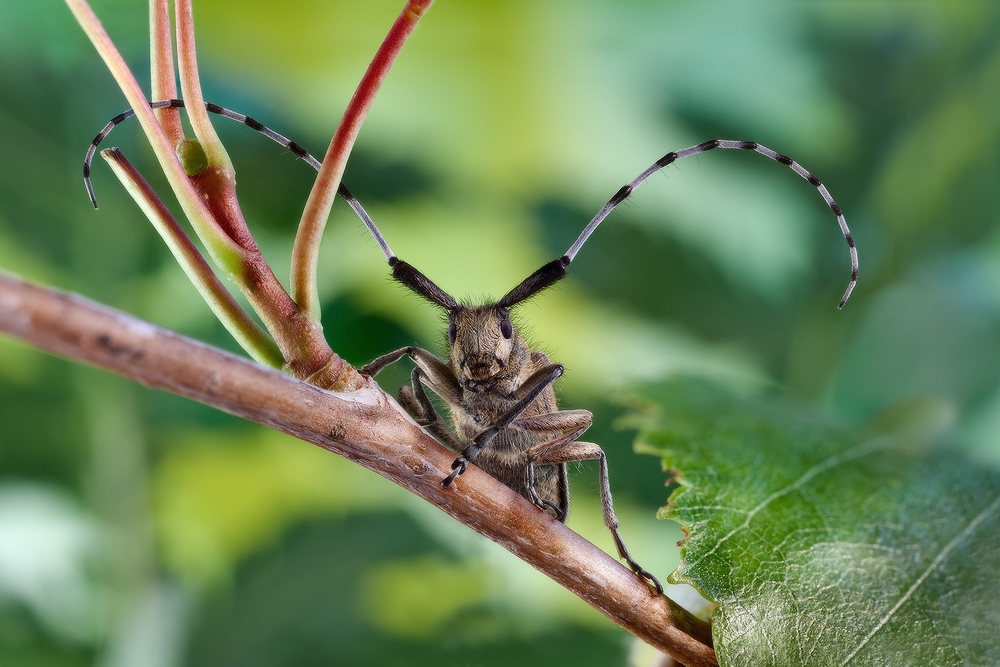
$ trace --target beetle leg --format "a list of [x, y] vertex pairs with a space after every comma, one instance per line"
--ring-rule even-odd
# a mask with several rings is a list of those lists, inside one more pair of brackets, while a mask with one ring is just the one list
[[401, 388], [398, 397], [400, 403], [419, 425], [425, 428], [441, 442], [456, 451], [461, 450], [463, 446], [451, 431], [445, 421], [432, 404], [423, 387], [425, 382], [431, 390], [450, 405], [458, 405], [461, 397], [461, 391], [457, 380], [451, 370], [444, 362], [428, 351], [418, 347], [410, 346], [382, 355], [360, 369], [364, 375], [374, 376], [386, 367], [407, 356], [414, 362], [415, 366], [411, 373], [411, 384]]
[[564, 366], [557, 364], [553, 364], [540, 369], [531, 375], [518, 390], [515, 396], [518, 400], [495, 424], [480, 433], [472, 440], [452, 466], [454, 472], [442, 482], [443, 486], [447, 486], [466, 470], [469, 463], [473, 462], [482, 450], [489, 446], [497, 435], [503, 430], [511, 425], [525, 410], [529, 408], [550, 385], [564, 373]]
[[537, 493], [535, 483], [535, 464], [529, 461], [527, 464], [527, 487], [531, 502], [543, 511], [552, 511], [557, 520], [564, 523], [566, 519], [566, 511], [554, 503], [548, 500], [542, 499]]
[[452, 432], [444, 418], [440, 415], [424, 390], [422, 380], [425, 376], [419, 368], [414, 368], [411, 373], [411, 384], [402, 386], [397, 397], [400, 403], [419, 425], [427, 430], [445, 445], [456, 451], [460, 451], [463, 446]]
[[[528, 450], [528, 458], [533, 463], [541, 465], [561, 464], [598, 459], [600, 470], [600, 490], [604, 523], [612, 535], [620, 557], [627, 562], [630, 568], [656, 590], [657, 594], [663, 594], [663, 587], [653, 575], [641, 567], [631, 555], [619, 531], [619, 521], [614, 511], [610, 486], [606, 456], [603, 450], [596, 443], [582, 442], [567, 442], [565, 435], [552, 441], [538, 445]], [[541, 415], [538, 417], [547, 417], [550, 415]]]

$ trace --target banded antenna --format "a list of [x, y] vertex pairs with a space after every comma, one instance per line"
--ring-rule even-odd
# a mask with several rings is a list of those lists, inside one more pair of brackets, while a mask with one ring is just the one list
[[[824, 184], [810, 172], [790, 158], [755, 142], [717, 139], [664, 155], [629, 183], [621, 187], [588, 224], [563, 256], [542, 266], [491, 306], [496, 308], [507, 309], [534, 296], [563, 278], [567, 268], [596, 229], [616, 207], [628, 198], [635, 189], [653, 174], [680, 159], [719, 148], [753, 151], [787, 166], [816, 188], [836, 218], [849, 249], [851, 264], [851, 277], [837, 308], [843, 308], [856, 286], [858, 274], [858, 257], [854, 240], [842, 211]], [[394, 278], [427, 300], [451, 312], [462, 309], [458, 302], [414, 267], [392, 256], [389, 260]]]
[[[317, 171], [321, 170], [321, 162], [300, 145], [267, 127], [251, 117], [208, 102], [205, 108], [210, 112], [237, 121], [258, 132], [287, 149]], [[110, 120], [95, 137], [86, 153], [83, 169], [84, 182], [92, 205], [97, 209], [98, 205], [91, 180], [91, 166], [93, 158], [99, 146], [115, 127], [135, 115], [134, 109], [128, 109]], [[363, 222], [378, 244], [386, 258], [391, 264], [395, 256], [372, 219], [354, 195], [341, 183], [338, 189], [338, 193], [354, 211]], [[185, 101], [178, 99], [169, 99], [150, 103], [151, 109], [168, 108], [185, 108]]]
[[858, 256], [853, 237], [840, 207], [820, 180], [794, 160], [771, 149], [751, 141], [723, 140], [715, 139], [675, 152], [667, 153], [629, 183], [621, 187], [587, 225], [576, 240], [561, 258], [543, 266], [503, 297], [497, 305], [507, 307], [531, 297], [561, 279], [566, 273], [566, 269], [596, 229], [615, 208], [629, 197], [633, 191], [653, 174], [680, 159], [719, 148], [745, 150], [756, 152], [790, 168], [816, 188], [836, 218], [848, 246], [851, 262], [851, 276], [847, 287], [837, 307], [842, 309], [856, 286], [858, 274]]
[[[680, 159], [720, 148], [753, 151], [786, 166], [815, 187], [836, 218], [848, 246], [851, 262], [851, 277], [837, 308], [843, 308], [856, 286], [859, 266], [856, 246], [842, 211], [826, 187], [819, 179], [797, 162], [786, 156], [755, 142], [749, 141], [715, 139], [664, 155], [630, 182], [622, 186], [591, 220], [563, 256], [542, 266], [493, 305], [500, 308], [509, 308], [537, 294], [564, 277], [567, 268], [597, 228], [617, 206], [627, 199], [635, 189], [652, 175]], [[461, 308], [458, 302], [413, 266], [397, 258], [367, 212], [342, 183], [337, 192], [358, 215], [378, 243], [391, 268], [394, 278], [430, 302], [450, 311]], [[288, 149], [318, 171], [322, 163], [299, 145], [248, 116], [208, 103], [206, 107], [208, 111], [242, 123]], [[134, 115], [134, 110], [130, 109], [112, 119], [96, 136], [87, 152], [84, 165], [84, 180], [91, 201], [96, 209], [97, 204], [90, 178], [91, 161], [99, 145], [117, 125]], [[150, 103], [151, 108], [183, 108], [185, 103], [177, 98]]]

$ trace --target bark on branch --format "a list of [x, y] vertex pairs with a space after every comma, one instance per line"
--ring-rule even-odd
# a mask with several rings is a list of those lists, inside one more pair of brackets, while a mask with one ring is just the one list
[[363, 389], [349, 393], [333, 393], [77, 296], [65, 295], [0, 274], [0, 330], [44, 350], [110, 370], [148, 386], [160, 388], [277, 429], [352, 460], [416, 494], [545, 573], [625, 629], [689, 667], [717, 666], [709, 626], [664, 596], [655, 596], [629, 569], [473, 465], [448, 488], [440, 485], [456, 455], [428, 436], [371, 379]]

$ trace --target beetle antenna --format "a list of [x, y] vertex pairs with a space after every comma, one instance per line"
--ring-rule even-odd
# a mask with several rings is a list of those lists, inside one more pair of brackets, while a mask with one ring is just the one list
[[553, 284], [566, 275], [566, 268], [572, 259], [564, 255], [560, 259], [552, 261], [542, 266], [503, 297], [496, 305], [503, 308], [508, 308], [535, 295]]
[[413, 266], [393, 255], [388, 261], [391, 268], [393, 278], [427, 300], [450, 311], [460, 308], [460, 304], [452, 297]]
[[[208, 102], [205, 108], [210, 112], [237, 121], [258, 132], [287, 149], [317, 171], [321, 168], [321, 162], [300, 145], [267, 127], [251, 117]], [[110, 120], [95, 137], [87, 151], [83, 168], [84, 182], [92, 205], [97, 209], [98, 205], [91, 180], [91, 164], [98, 147], [116, 126], [135, 115], [134, 109], [128, 109]], [[358, 216], [372, 235], [390, 264], [395, 256], [372, 219], [355, 196], [341, 183], [338, 189], [338, 193]], [[169, 99], [150, 103], [151, 109], [168, 108], [185, 108], [185, 101], [178, 99]]]
[[[678, 151], [668, 153], [654, 163], [631, 182], [621, 187], [617, 192], [588, 224], [560, 261], [564, 263], [564, 267], [570, 263], [591, 235], [612, 210], [631, 195], [634, 189], [654, 173], [680, 159], [719, 148], [754, 151], [788, 167], [816, 188], [835, 216], [849, 248], [851, 263], [851, 278], [838, 307], [842, 308], [850, 296], [857, 282], [858, 270], [858, 256], [853, 238], [841, 209], [822, 182], [797, 162], [788, 157], [752, 141], [718, 140], [709, 141]], [[559, 276], [520, 298], [526, 298], [563, 276]], [[526, 289], [530, 278], [510, 292], [509, 296], [523, 287]]]

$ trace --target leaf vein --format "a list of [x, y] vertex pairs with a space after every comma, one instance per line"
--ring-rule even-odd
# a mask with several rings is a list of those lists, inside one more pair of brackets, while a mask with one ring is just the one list
[[1000, 496], [994, 502], [977, 515], [962, 532], [955, 536], [942, 550], [894, 606], [879, 621], [871, 631], [859, 644], [841, 663], [842, 667], [850, 662], [891, 619], [900, 608], [912, 597], [915, 592], [924, 582], [946, 559], [950, 552], [966, 538], [973, 533], [978, 526], [1000, 507]]
[[889, 439], [875, 439], [857, 445], [832, 456], [808, 469], [796, 480], [790, 484], [772, 493], [747, 513], [743, 522], [731, 530], [718, 541], [711, 549], [689, 565], [694, 566], [703, 559], [711, 556], [726, 542], [739, 532], [748, 528], [754, 517], [770, 504], [779, 498], [801, 487], [818, 475], [847, 461], [865, 456], [891, 446]]

